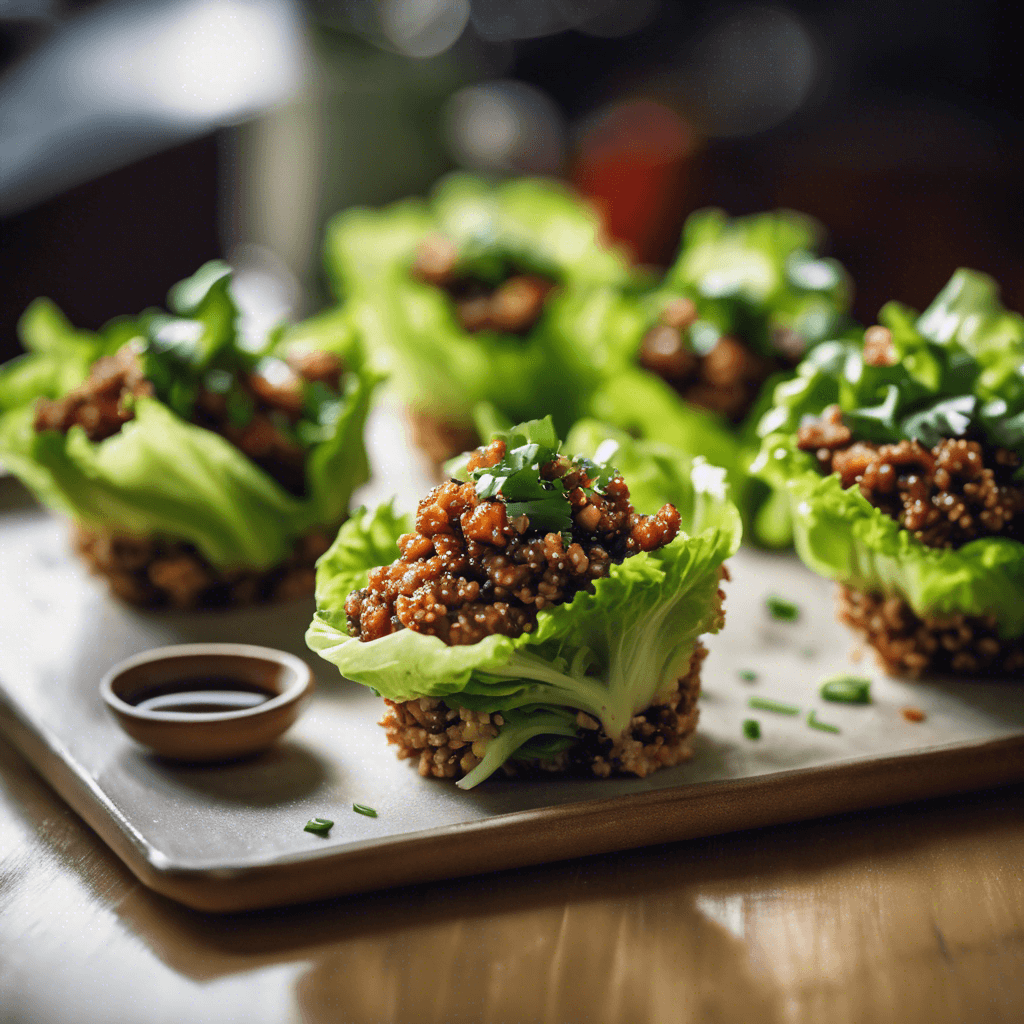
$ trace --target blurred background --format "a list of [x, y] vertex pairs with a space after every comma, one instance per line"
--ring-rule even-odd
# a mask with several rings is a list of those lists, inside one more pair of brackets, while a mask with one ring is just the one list
[[442, 173], [457, 166], [498, 174], [526, 172], [563, 176], [596, 202], [614, 236], [628, 243], [641, 262], [669, 261], [687, 213], [715, 204], [735, 215], [785, 205], [819, 217], [830, 233], [829, 251], [845, 263], [857, 284], [856, 314], [868, 323], [889, 297], [923, 307], [957, 265], [975, 266], [998, 277], [1011, 308], [1024, 309], [1024, 136], [1013, 5], [987, 0], [837, 0], [760, 3], [624, 0], [0, 0], [0, 360], [16, 353], [15, 322], [33, 297], [47, 294], [84, 328], [164, 301], [167, 288], [209, 258], [224, 256], [238, 268], [240, 288], [268, 320], [311, 312], [328, 300], [318, 262], [322, 224], [337, 209], [422, 192]]

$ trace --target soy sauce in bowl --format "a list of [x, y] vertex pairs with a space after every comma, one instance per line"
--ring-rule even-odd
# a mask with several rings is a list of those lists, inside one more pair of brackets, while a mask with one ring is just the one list
[[118, 723], [135, 741], [166, 758], [196, 762], [212, 762], [252, 755], [267, 748], [294, 723], [313, 690], [313, 676], [306, 662], [286, 652], [249, 645], [216, 643], [179, 645], [152, 650], [132, 657], [112, 668], [101, 681], [100, 694]]
[[227, 676], [208, 676], [174, 681], [150, 687], [132, 695], [129, 703], [141, 710], [160, 713], [211, 714], [246, 710], [257, 707], [278, 695], [259, 686]]

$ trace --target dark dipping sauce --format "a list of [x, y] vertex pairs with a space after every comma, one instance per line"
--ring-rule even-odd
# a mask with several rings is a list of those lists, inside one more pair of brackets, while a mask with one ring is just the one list
[[145, 689], [134, 695], [128, 702], [144, 711], [160, 713], [208, 714], [234, 712], [252, 709], [272, 700], [277, 694], [250, 683], [226, 676], [206, 676], [167, 682]]

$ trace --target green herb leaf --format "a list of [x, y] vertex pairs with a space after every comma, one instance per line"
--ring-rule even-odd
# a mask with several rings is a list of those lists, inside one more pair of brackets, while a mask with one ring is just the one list
[[761, 734], [760, 723], [756, 720], [752, 719], [748, 719], [743, 721], [743, 732], [746, 738], [755, 740], [760, 738]]
[[334, 822], [328, 819], [318, 817], [308, 821], [304, 827], [304, 831], [309, 832], [323, 836], [327, 835], [333, 826]]
[[368, 817], [376, 818], [378, 815], [375, 809], [366, 805], [355, 803], [353, 803], [352, 808], [355, 812]]
[[800, 709], [798, 706], [787, 704], [764, 698], [758, 697], [750, 697], [748, 700], [748, 706], [753, 709], [766, 711], [779, 714], [794, 716], [800, 714]]
[[740, 679], [746, 682], [754, 682], [758, 678], [757, 673], [749, 669], [742, 669], [737, 672]]
[[798, 619], [800, 615], [800, 609], [796, 604], [778, 596], [770, 595], [765, 600], [765, 606], [770, 615], [774, 618], [781, 621], [794, 621]]
[[977, 411], [978, 401], [972, 394], [939, 401], [909, 416], [903, 421], [901, 431], [909, 440], [917, 440], [927, 447], [932, 448], [945, 438], [962, 438], [968, 431]]
[[900, 389], [894, 384], [887, 384], [885, 399], [875, 406], [852, 409], [843, 413], [843, 419], [858, 438], [879, 442], [888, 442], [899, 436], [896, 418], [901, 399]]
[[854, 704], [871, 704], [870, 689], [871, 681], [867, 678], [841, 674], [823, 681], [820, 690], [821, 697], [827, 701]]
[[558, 457], [557, 449], [531, 442], [510, 450], [499, 463], [492, 467], [473, 471], [470, 475], [474, 482], [478, 496], [483, 499], [501, 496], [506, 501], [508, 518], [528, 515], [532, 527], [546, 532], [571, 533], [571, 511], [564, 485], [560, 479], [546, 480], [540, 476], [540, 468]]
[[807, 720], [807, 724], [811, 727], [820, 731], [836, 734], [841, 732], [840, 728], [832, 724], [819, 721], [816, 716], [816, 713], [813, 709], [809, 714]]

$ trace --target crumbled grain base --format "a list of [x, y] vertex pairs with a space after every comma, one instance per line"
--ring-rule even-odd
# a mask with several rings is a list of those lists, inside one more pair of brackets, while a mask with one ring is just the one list
[[311, 595], [315, 584], [315, 561], [329, 547], [330, 539], [326, 532], [314, 531], [301, 538], [285, 560], [266, 570], [245, 569], [226, 571], [216, 569], [191, 545], [184, 542], [110, 534], [75, 525], [72, 530], [72, 546], [94, 574], [105, 577], [114, 595], [130, 603], [145, 607], [172, 607], [177, 609], [222, 608], [288, 600]]
[[842, 585], [838, 597], [838, 618], [861, 634], [872, 647], [881, 666], [892, 674], [916, 677], [926, 671], [937, 672], [947, 671], [983, 675], [1000, 674], [1024, 678], [1024, 637], [1005, 641], [998, 636], [994, 617], [969, 616], [959, 613], [943, 616], [919, 617], [904, 599], [870, 594]]
[[[581, 712], [577, 717], [581, 739], [576, 746], [547, 761], [505, 763], [505, 774], [521, 776], [542, 773], [558, 773], [607, 777], [613, 774], [630, 774], [643, 777], [660, 768], [679, 764], [693, 756], [687, 742], [697, 726], [701, 665], [708, 651], [698, 642], [686, 675], [680, 678], [670, 692], [658, 696], [655, 703], [631, 720], [627, 734], [613, 744], [595, 719]], [[465, 708], [453, 707], [435, 698], [422, 698], [401, 703], [386, 700], [389, 709], [380, 723], [385, 729], [389, 743], [396, 745], [399, 759], [415, 759], [420, 776], [453, 779], [461, 778], [480, 763], [489, 741], [497, 735], [504, 720], [500, 713], [475, 712]]]

